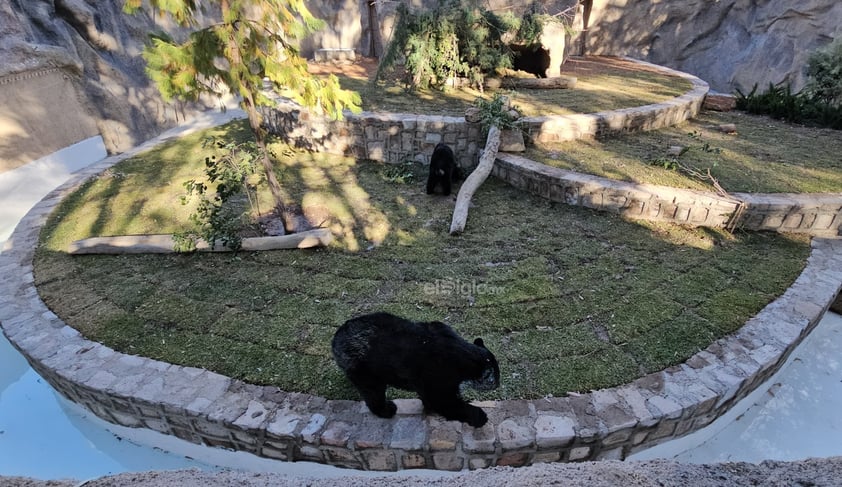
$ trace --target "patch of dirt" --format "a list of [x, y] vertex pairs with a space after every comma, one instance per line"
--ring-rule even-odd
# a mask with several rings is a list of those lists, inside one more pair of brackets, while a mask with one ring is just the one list
[[310, 61], [308, 65], [308, 69], [311, 74], [320, 75], [326, 75], [330, 74], [339, 75], [341, 74], [356, 78], [369, 78], [376, 72], [379, 60], [375, 58], [365, 57], [359, 57], [352, 61], [336, 61], [319, 63]]
[[[649, 72], [655, 74], [664, 74], [654, 66], [642, 65], [622, 58], [602, 56], [568, 57], [561, 67], [561, 75], [578, 77], [588, 75], [590, 76], [609, 73], [617, 74], [623, 71]], [[346, 75], [350, 77], [370, 79], [376, 71], [379, 62], [377, 58], [360, 57], [353, 61], [340, 61], [319, 63], [311, 62], [307, 65], [310, 73], [318, 75], [332, 74], [337, 75]]]

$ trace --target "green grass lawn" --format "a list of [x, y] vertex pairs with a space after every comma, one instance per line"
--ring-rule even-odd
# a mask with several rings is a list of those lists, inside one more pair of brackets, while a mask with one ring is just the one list
[[577, 77], [577, 85], [571, 89], [505, 89], [481, 91], [467, 87], [451, 88], [443, 90], [429, 89], [410, 91], [406, 90], [401, 80], [391, 76], [376, 84], [369, 83], [369, 78], [363, 74], [340, 74], [339, 78], [343, 88], [360, 92], [364, 110], [461, 116], [479, 98], [491, 99], [496, 92], [510, 97], [512, 105], [524, 116], [563, 115], [633, 107], [662, 102], [683, 94], [690, 90], [691, 84], [685, 79], [647, 69], [640, 69], [631, 64], [607, 58], [601, 61], [585, 58], [578, 60], [574, 58], [563, 65], [564, 75]]
[[[412, 166], [413, 181], [404, 185], [392, 181], [390, 167], [373, 162], [293, 152], [274, 144], [279, 174], [289, 201], [324, 217], [323, 222], [337, 237], [330, 248], [229, 254], [71, 256], [64, 252], [71, 240], [99, 235], [172, 232], [185, 228], [189, 208], [178, 203], [183, 181], [200, 175], [204, 155], [199, 134], [167, 144], [121, 163], [86, 184], [62, 203], [45, 225], [35, 260], [36, 285], [47, 306], [87, 337], [126, 353], [209, 369], [242, 380], [335, 398], [358, 398], [329, 355], [332, 334], [348, 317], [382, 309], [416, 320], [443, 320], [468, 339], [481, 336], [500, 361], [502, 387], [482, 396], [504, 399], [544, 397], [617, 385], [680, 362], [740, 326], [793, 283], [809, 255], [808, 238], [766, 233], [729, 233], [664, 224], [627, 222], [613, 215], [552, 203], [519, 191], [491, 178], [476, 192], [464, 235], [448, 236], [454, 200], [424, 193], [424, 167]], [[241, 123], [209, 131], [227, 137], [245, 137]]]
[[[842, 192], [842, 132], [835, 130], [799, 126], [762, 116], [749, 115], [743, 112], [722, 112], [704, 111], [698, 117], [673, 127], [647, 132], [612, 135], [601, 139], [558, 143], [537, 148], [531, 146], [525, 156], [545, 164], [619, 180], [712, 191], [710, 182], [691, 177], [678, 170], [664, 170], [674, 160], [705, 174], [708, 170], [727, 192], [786, 193]], [[687, 151], [677, 157], [668, 156], [670, 146], [686, 147]], [[734, 134], [724, 133], [716, 128], [724, 124], [734, 124], [738, 130]]]

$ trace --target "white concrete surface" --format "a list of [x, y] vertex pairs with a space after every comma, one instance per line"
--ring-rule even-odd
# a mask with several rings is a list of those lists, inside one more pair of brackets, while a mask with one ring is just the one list
[[72, 173], [106, 157], [107, 153], [101, 136], [95, 136], [80, 142], [13, 170], [0, 173], [0, 249], [11, 234], [16, 224], [33, 206], [56, 187], [66, 181]]
[[710, 463], [732, 461], [760, 462], [764, 460], [800, 460], [813, 457], [842, 456], [842, 354], [842, 316], [829, 311], [810, 335], [794, 350], [783, 367], [762, 386], [727, 413], [699, 432], [654, 447], [633, 456], [630, 460], [643, 460], [662, 458], [695, 463]]

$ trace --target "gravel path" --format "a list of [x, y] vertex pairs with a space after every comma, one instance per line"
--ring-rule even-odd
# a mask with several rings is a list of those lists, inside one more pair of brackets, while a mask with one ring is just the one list
[[255, 487], [259, 486], [288, 487], [314, 486], [323, 487], [449, 487], [473, 485], [486, 486], [537, 486], [560, 485], [567, 487], [598, 487], [691, 486], [695, 487], [732, 486], [842, 486], [842, 457], [791, 462], [766, 461], [760, 464], [742, 463], [727, 463], [706, 465], [686, 464], [663, 460], [640, 462], [609, 461], [559, 464], [545, 464], [522, 468], [501, 467], [440, 478], [420, 477], [372, 477], [355, 476], [350, 471], [347, 477], [325, 478], [292, 477], [287, 475], [230, 471], [214, 473], [192, 470], [161, 472], [127, 473], [81, 482], [73, 480], [44, 481], [15, 477], [0, 477], [0, 485], [4, 487], [118, 487], [131, 486], [156, 487], [213, 487], [220, 486]]

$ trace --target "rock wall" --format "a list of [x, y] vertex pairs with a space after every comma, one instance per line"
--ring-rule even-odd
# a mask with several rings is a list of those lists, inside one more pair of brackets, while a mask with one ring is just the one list
[[122, 0], [13, 0], [0, 3], [0, 97], [4, 102], [5, 118], [0, 119], [0, 134], [4, 139], [0, 146], [0, 159], [6, 169], [50, 153], [91, 136], [101, 134], [109, 152], [121, 152], [159, 133], [187, 115], [191, 109], [164, 103], [144, 73], [145, 64], [140, 54], [148, 33], [154, 30], [178, 30], [160, 20], [156, 21], [143, 14], [129, 16], [122, 13]]
[[[110, 153], [120, 152], [161, 132], [198, 108], [165, 104], [144, 74], [144, 62], [139, 54], [150, 30], [178, 31], [164, 20], [143, 15], [127, 16], [121, 12], [123, 0], [9, 0], [0, 2], [0, 100], [5, 110], [0, 117], [0, 171], [49, 153], [95, 134], [101, 134]], [[787, 82], [797, 91], [805, 82], [803, 71], [809, 53], [842, 34], [842, 2], [835, 0], [807, 0], [799, 3], [788, 0], [583, 0], [573, 27], [580, 30], [566, 44], [567, 53], [626, 55], [697, 75], [718, 91], [750, 90], [753, 85]], [[320, 48], [354, 48], [359, 55], [379, 54], [391, 35], [397, 1], [347, 0], [306, 0], [312, 12], [327, 21], [327, 29], [301, 44], [301, 53], [307, 57]], [[488, 0], [487, 7], [496, 11], [505, 9], [524, 10], [529, 4], [512, 0]], [[536, 0], [547, 13], [558, 13], [576, 0]], [[403, 0], [418, 8], [436, 0]], [[583, 17], [584, 6], [590, 5], [586, 27]]]
[[666, 66], [696, 75], [708, 82], [714, 90], [723, 92], [748, 91], [756, 84], [762, 89], [770, 84], [790, 83], [794, 91], [801, 90], [805, 81], [804, 69], [809, 53], [842, 35], [842, 3], [838, 0], [808, 0], [796, 2], [789, 0], [660, 0], [643, 1], [622, 0], [594, 0], [590, 16], [585, 49], [588, 54], [626, 55]]

